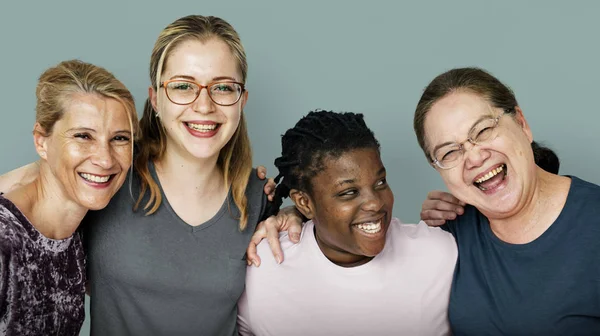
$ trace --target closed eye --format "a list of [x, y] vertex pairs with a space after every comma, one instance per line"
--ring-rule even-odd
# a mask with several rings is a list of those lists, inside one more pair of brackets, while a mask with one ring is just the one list
[[73, 135], [75, 136], [73, 137], [82, 139], [87, 140], [91, 139], [91, 138], [90, 134], [86, 133], [77, 133]]

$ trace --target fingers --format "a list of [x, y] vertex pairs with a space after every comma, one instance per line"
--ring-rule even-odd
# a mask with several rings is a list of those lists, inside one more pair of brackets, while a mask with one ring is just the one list
[[463, 206], [467, 205], [465, 203], [459, 200], [451, 194], [443, 191], [436, 190], [428, 193], [427, 198], [427, 199], [434, 200], [439, 200], [458, 205]]
[[290, 239], [293, 243], [297, 243], [300, 241], [300, 237], [302, 229], [302, 222], [301, 218], [295, 217], [291, 217], [287, 219], [290, 221], [290, 222], [288, 226], [288, 234], [290, 238]]
[[283, 260], [283, 254], [280, 243], [279, 236], [279, 225], [277, 225], [277, 221], [276, 217], [272, 216], [265, 221], [265, 225], [267, 233], [267, 240], [271, 250], [278, 264], [280, 264]]
[[421, 220], [422, 220], [426, 222], [429, 221], [439, 221], [454, 220], [457, 216], [458, 215], [454, 212], [450, 211], [428, 210], [424, 210], [420, 212]]
[[257, 172], [257, 176], [262, 180], [266, 178], [267, 174], [267, 168], [261, 165], [256, 167]]
[[[464, 208], [461, 206], [454, 203], [451, 203], [444, 201], [427, 199], [423, 202], [422, 207], [422, 211], [433, 210], [445, 211], [449, 211], [460, 215], [464, 213]], [[437, 218], [432, 218], [435, 219]]]
[[273, 201], [273, 199], [275, 194], [276, 184], [273, 178], [269, 178], [267, 182], [264, 187], [264, 191], [269, 201]]
[[427, 221], [423, 221], [429, 226], [440, 226], [446, 223], [445, 222], [444, 220], [425, 220]]
[[251, 239], [248, 247], [246, 252], [248, 265], [254, 264], [254, 266], [259, 267], [261, 262], [261, 260], [257, 253], [257, 245], [267, 236], [267, 232], [265, 226], [265, 222], [263, 221], [258, 224], [256, 229]]

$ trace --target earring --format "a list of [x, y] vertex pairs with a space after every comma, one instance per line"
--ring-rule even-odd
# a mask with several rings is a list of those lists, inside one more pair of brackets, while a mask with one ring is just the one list
[[159, 115], [159, 113], [157, 112], [155, 112], [155, 116], [156, 118], [160, 118]]

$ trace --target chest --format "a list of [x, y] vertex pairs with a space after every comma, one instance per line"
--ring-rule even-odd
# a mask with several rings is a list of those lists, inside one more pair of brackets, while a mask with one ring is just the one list
[[4, 293], [0, 293], [0, 297], [6, 298], [5, 304], [0, 309], [2, 323], [9, 333], [22, 334], [52, 334], [59, 330], [66, 335], [77, 333], [84, 319], [85, 271], [85, 264], [82, 245], [78, 239], [72, 242], [71, 246], [62, 252], [52, 253], [40, 249], [36, 242], [29, 241], [11, 255], [9, 260], [2, 260], [2, 264], [7, 263], [7, 286], [0, 286]]
[[564, 236], [564, 240], [559, 242], [550, 249], [542, 251], [529, 250], [517, 251], [508, 251], [485, 241], [475, 245], [464, 246], [459, 243], [459, 261], [454, 279], [449, 310], [449, 317], [455, 334], [474, 335], [484, 334], [535, 335], [584, 334], [591, 332], [600, 333], [600, 280], [597, 266], [600, 261], [600, 250], [595, 243], [581, 239], [569, 241], [570, 236]]

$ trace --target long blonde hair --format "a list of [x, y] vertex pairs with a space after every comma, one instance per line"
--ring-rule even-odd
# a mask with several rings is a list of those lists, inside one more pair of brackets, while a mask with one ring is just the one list
[[[150, 78], [153, 88], [158, 92], [161, 75], [171, 53], [181, 42], [191, 39], [205, 41], [211, 38], [218, 38], [227, 44], [238, 62], [238, 66], [242, 76], [242, 82], [245, 83], [247, 75], [247, 62], [245, 52], [239, 36], [232, 26], [224, 20], [217, 17], [209, 16], [191, 15], [179, 19], [167, 26], [160, 34], [152, 51], [150, 63]], [[135, 161], [134, 166], [141, 179], [141, 192], [135, 205], [134, 210], [138, 209], [145, 195], [149, 190], [150, 196], [144, 207], [147, 215], [155, 213], [161, 205], [162, 198], [158, 184], [151, 176], [149, 168], [150, 161], [161, 160], [166, 150], [167, 139], [164, 127], [157, 117], [149, 97], [145, 104], [143, 115], [140, 122], [141, 128], [141, 135], [137, 144], [138, 150]], [[240, 230], [244, 230], [247, 225], [247, 199], [245, 192], [252, 169], [252, 155], [245, 117], [242, 111], [238, 127], [230, 140], [220, 152], [217, 164], [223, 171], [225, 183], [231, 187], [234, 202], [240, 211]]]

